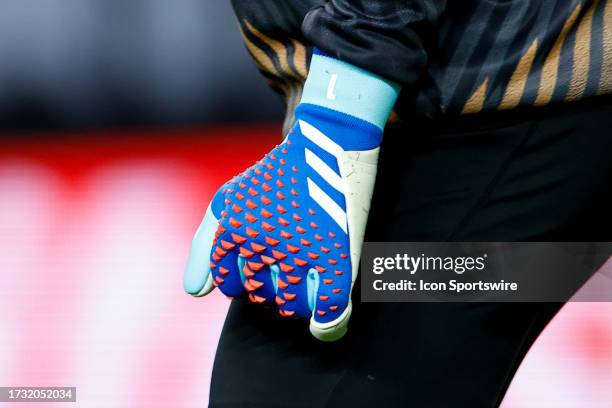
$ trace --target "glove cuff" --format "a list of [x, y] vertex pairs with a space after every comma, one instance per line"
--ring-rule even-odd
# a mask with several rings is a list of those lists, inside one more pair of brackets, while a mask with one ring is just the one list
[[314, 105], [323, 107], [355, 117], [374, 125], [383, 130], [400, 91], [400, 85], [355, 66], [332, 57], [315, 48], [312, 58], [309, 73], [304, 88], [301, 103]]

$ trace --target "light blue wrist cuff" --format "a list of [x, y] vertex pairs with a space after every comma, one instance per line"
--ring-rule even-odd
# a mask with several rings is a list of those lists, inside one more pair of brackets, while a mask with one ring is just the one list
[[373, 124], [383, 130], [400, 91], [400, 85], [350, 64], [328, 56], [315, 53], [312, 58], [310, 69], [304, 88], [301, 102], [320, 106], [353, 116]]

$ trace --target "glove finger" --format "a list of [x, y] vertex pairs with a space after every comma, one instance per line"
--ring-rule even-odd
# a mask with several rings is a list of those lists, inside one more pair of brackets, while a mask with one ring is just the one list
[[183, 283], [185, 291], [193, 296], [204, 296], [209, 293], [214, 289], [210, 258], [217, 230], [223, 217], [223, 211], [226, 204], [226, 192], [230, 185], [230, 181], [222, 186], [214, 195], [205, 213], [205, 215], [193, 239], [187, 264], [184, 274], [184, 279]]
[[213, 282], [213, 278], [211, 274], [210, 256], [215, 233], [218, 227], [218, 220], [213, 213], [211, 204], [207, 210], [203, 219], [193, 239], [188, 262], [184, 274], [184, 290], [193, 296], [197, 297], [206, 295], [214, 289]]
[[321, 341], [335, 341], [341, 338], [346, 332], [348, 323], [352, 309], [351, 301], [352, 283], [350, 264], [348, 263], [337, 268], [320, 269], [319, 282], [317, 286], [316, 301], [316, 305], [311, 318], [310, 329], [312, 334]]
[[219, 288], [226, 296], [235, 297], [240, 297], [246, 292], [243, 283], [245, 278], [242, 272], [239, 268], [239, 258], [241, 251], [240, 243], [243, 239], [234, 233], [228, 233], [223, 226], [219, 226], [217, 238], [210, 254], [211, 273], [213, 278], [213, 284]]
[[294, 262], [279, 262], [279, 274], [276, 282], [277, 292], [275, 300], [279, 308], [280, 314], [287, 317], [292, 317], [309, 318], [311, 315], [311, 302], [308, 295], [308, 273], [309, 267], [303, 265], [300, 259], [294, 257]]
[[[247, 258], [241, 255], [238, 261], [240, 270], [243, 276], [243, 283], [245, 288], [249, 294], [248, 296], [249, 300], [255, 303], [272, 303], [276, 295], [276, 288], [275, 283], [278, 272], [278, 268], [275, 264], [276, 260], [270, 256], [253, 254]], [[258, 245], [255, 243], [254, 248], [256, 249]]]
[[327, 342], [331, 342], [336, 341], [343, 337], [346, 333], [348, 324], [352, 311], [352, 305], [350, 299], [340, 315], [334, 320], [324, 323], [317, 321], [317, 313], [314, 313], [310, 321], [310, 330], [312, 335], [319, 340]]

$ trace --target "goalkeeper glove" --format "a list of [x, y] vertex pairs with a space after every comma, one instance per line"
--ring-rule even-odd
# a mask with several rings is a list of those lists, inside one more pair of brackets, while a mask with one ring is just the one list
[[379, 147], [383, 134], [383, 128], [399, 92], [398, 86], [377, 76], [315, 50], [301, 101], [295, 112], [296, 123], [284, 141], [251, 167], [222, 186], [215, 195], [194, 238], [184, 278], [184, 289], [193, 296], [203, 296], [216, 287], [229, 297], [247, 297], [251, 302], [271, 305], [278, 308], [280, 314], [289, 317], [310, 318], [310, 332], [322, 341], [334, 341], [345, 335], [351, 312], [351, 292], [358, 270], [362, 244], [376, 175]]

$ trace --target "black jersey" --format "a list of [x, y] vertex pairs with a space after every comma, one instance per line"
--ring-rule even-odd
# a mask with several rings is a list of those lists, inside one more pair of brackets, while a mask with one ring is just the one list
[[339, 58], [405, 85], [401, 104], [422, 113], [473, 113], [485, 110], [500, 110], [578, 100], [612, 92], [612, 0], [467, 0], [445, 1], [423, 0], [298, 0], [281, 2], [273, 0], [233, 0], [234, 5], [248, 48], [273, 86], [286, 96], [291, 106], [300, 98], [300, 83], [306, 75], [309, 50], [313, 45]]

